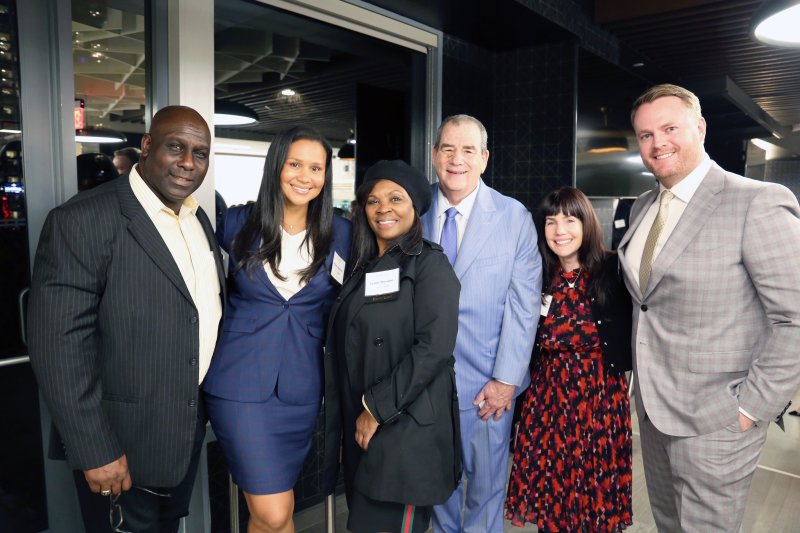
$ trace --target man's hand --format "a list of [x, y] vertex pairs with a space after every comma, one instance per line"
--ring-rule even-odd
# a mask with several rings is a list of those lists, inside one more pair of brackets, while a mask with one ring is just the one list
[[504, 412], [512, 409], [513, 400], [513, 396], [516, 386], [507, 384], [492, 379], [483, 387], [474, 400], [473, 404], [479, 408], [478, 416], [487, 421], [493, 414], [496, 421], [499, 420]]
[[358, 445], [365, 451], [367, 451], [369, 443], [377, 430], [379, 425], [376, 419], [365, 409], [359, 416], [356, 421], [355, 427], [356, 425], [355, 439]]
[[99, 493], [109, 490], [115, 495], [131, 489], [132, 485], [132, 480], [128, 468], [126, 455], [122, 455], [119, 459], [100, 467], [84, 471], [85, 478], [92, 492]]
[[738, 416], [739, 420], [739, 425], [743, 432], [749, 431], [754, 424], [754, 421], [749, 418], [740, 412], [739, 412]]

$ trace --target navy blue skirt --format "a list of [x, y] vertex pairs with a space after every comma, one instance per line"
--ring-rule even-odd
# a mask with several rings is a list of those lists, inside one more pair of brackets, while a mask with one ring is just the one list
[[297, 480], [310, 447], [320, 404], [298, 405], [284, 403], [274, 394], [264, 402], [241, 402], [220, 398], [206, 393], [206, 405], [213, 430], [222, 449], [234, 481], [244, 491], [255, 495], [281, 493], [292, 489]]

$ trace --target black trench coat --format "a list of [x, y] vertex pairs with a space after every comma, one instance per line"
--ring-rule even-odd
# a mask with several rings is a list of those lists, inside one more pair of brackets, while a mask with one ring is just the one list
[[[353, 435], [342, 435], [341, 397], [338, 366], [346, 356], [347, 371], [354, 390], [363, 391], [367, 405], [380, 424], [352, 477], [356, 490], [374, 500], [428, 506], [446, 502], [461, 476], [460, 436], [453, 354], [457, 331], [460, 284], [439, 245], [424, 241], [404, 252], [402, 245], [394, 245], [378, 261], [366, 266], [369, 272], [387, 271], [399, 268], [399, 292], [388, 297], [365, 298], [365, 269], [358, 269], [345, 284], [331, 311], [324, 358], [325, 380], [325, 446], [323, 494], [334, 491], [339, 466], [340, 446], [358, 446]], [[345, 307], [350, 313], [338, 323], [347, 325], [340, 330], [334, 328], [343, 299], [352, 298], [351, 304]], [[334, 353], [336, 345], [343, 335], [345, 354]]]

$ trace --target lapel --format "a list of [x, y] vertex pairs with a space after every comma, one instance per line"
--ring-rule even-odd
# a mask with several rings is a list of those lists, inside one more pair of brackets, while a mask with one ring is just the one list
[[454, 268], [456, 274], [460, 280], [472, 263], [486, 251], [489, 238], [492, 234], [497, 218], [498, 212], [491, 194], [491, 189], [481, 180], [479, 190], [459, 248]]
[[[645, 193], [634, 203], [634, 207], [637, 211], [632, 211], [628, 229], [621, 240], [617, 250], [620, 258], [620, 263], [628, 279], [635, 280], [634, 276], [626, 256], [627, 249], [627, 245], [638, 227], [641, 223], [650, 206], [658, 196], [660, 188], [656, 187]], [[631, 284], [635, 289], [637, 296], [641, 297], [638, 281]]]
[[117, 190], [122, 215], [128, 219], [128, 230], [143, 250], [186, 299], [194, 305], [193, 301], [177, 265], [157, 229], [133, 193], [127, 178], [119, 178]]
[[653, 263], [647, 291], [641, 296], [645, 297], [655, 289], [667, 271], [704, 226], [721, 201], [719, 193], [724, 188], [725, 174], [723, 170], [714, 163], [704, 178], [687, 206], [674, 230]]

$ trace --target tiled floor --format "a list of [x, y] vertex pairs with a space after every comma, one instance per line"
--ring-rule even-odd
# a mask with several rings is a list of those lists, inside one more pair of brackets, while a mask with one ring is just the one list
[[[786, 433], [771, 423], [767, 442], [759, 466], [755, 474], [744, 522], [744, 531], [750, 533], [800, 533], [800, 417], [786, 416]], [[634, 525], [625, 531], [631, 533], [655, 533], [656, 530], [650, 510], [644, 478], [637, 424], [634, 414], [633, 467], [634, 480], [633, 485]], [[325, 533], [323, 505], [299, 513], [296, 517], [296, 533]], [[336, 505], [335, 533], [345, 533], [347, 512], [344, 497], [338, 497]], [[529, 525], [524, 528], [515, 528], [506, 523], [505, 532], [528, 533], [538, 531], [535, 526]]]

